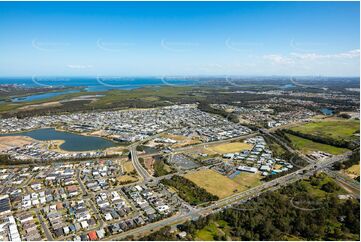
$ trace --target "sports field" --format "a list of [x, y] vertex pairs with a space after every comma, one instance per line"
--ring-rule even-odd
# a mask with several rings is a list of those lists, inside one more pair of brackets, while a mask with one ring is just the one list
[[324, 121], [320, 121], [312, 122], [291, 128], [291, 130], [297, 131], [303, 133], [323, 137], [328, 138], [332, 138], [336, 140], [348, 140], [355, 139], [354, 133], [359, 130], [359, 120], [352, 120], [338, 119], [332, 118], [334, 119], [328, 119]]
[[253, 146], [253, 145], [245, 143], [239, 142], [234, 142], [230, 143], [220, 144], [218, 145], [209, 147], [209, 149], [210, 149], [218, 153], [224, 154], [225, 153], [239, 152], [243, 150], [251, 149]]
[[190, 180], [200, 187], [206, 189], [210, 193], [219, 197], [220, 199], [231, 195], [242, 190], [242, 186], [227, 177], [220, 174], [210, 169], [205, 169], [187, 174], [183, 176]]
[[335, 146], [328, 145], [319, 143], [306, 139], [296, 136], [290, 134], [286, 134], [287, 136], [291, 141], [294, 147], [302, 152], [302, 153], [307, 154], [311, 153], [315, 151], [322, 151], [330, 154], [337, 155], [341, 154], [348, 151], [348, 149], [335, 147]]

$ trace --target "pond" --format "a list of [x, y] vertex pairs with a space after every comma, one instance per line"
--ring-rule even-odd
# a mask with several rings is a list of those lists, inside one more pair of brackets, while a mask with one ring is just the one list
[[333, 115], [334, 111], [330, 109], [326, 108], [322, 108], [320, 111], [325, 115]]
[[39, 129], [30, 131], [8, 134], [1, 134], [0, 136], [27, 136], [37, 140], [45, 141], [54, 140], [64, 140], [65, 142], [61, 144], [60, 148], [67, 151], [82, 151], [101, 150], [118, 145], [116, 143], [106, 139], [98, 137], [80, 135], [68, 132], [58, 131], [53, 128], [46, 128], [44, 129]]

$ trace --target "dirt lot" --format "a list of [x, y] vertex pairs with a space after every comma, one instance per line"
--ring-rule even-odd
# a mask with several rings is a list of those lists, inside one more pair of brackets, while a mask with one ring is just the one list
[[153, 171], [154, 173], [153, 165], [155, 161], [153, 157], [145, 157], [144, 160], [145, 167], [151, 175], [152, 173], [153, 175]]
[[63, 105], [60, 102], [56, 101], [52, 102], [48, 102], [39, 104], [27, 105], [19, 108], [19, 110], [28, 110], [39, 109], [47, 107], [58, 107]]
[[0, 152], [3, 151], [5, 151], [13, 147], [16, 147], [26, 145], [31, 143], [35, 141], [35, 140], [29, 137], [23, 136], [1, 136], [0, 139]]

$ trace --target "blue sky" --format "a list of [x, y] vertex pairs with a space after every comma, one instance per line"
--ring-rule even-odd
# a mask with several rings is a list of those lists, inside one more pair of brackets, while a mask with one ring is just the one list
[[62, 75], [77, 76], [109, 75], [124, 76], [173, 75], [318, 75], [341, 76], [359, 76], [360, 23], [359, 2], [229, 2], [225, 3], [209, 2], [130, 2], [57, 2], [15, 2], [11, 3], [0, 2], [0, 76]]

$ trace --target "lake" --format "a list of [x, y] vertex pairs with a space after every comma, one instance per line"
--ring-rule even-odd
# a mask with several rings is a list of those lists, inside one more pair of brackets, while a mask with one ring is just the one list
[[59, 147], [62, 149], [68, 151], [82, 151], [101, 150], [118, 145], [116, 143], [106, 139], [98, 137], [80, 135], [68, 132], [58, 131], [53, 128], [46, 128], [44, 129], [38, 129], [36, 130], [17, 133], [7, 134], [1, 134], [0, 136], [20, 136], [18, 135], [27, 136], [33, 138], [37, 140], [45, 141], [54, 140], [62, 140], [66, 141]]
[[322, 108], [320, 111], [325, 115], [333, 115], [334, 111], [330, 109], [326, 108]]
[[285, 84], [287, 85], [284, 85], [280, 88], [284, 89], [287, 89], [297, 87], [293, 84]]
[[11, 99], [12, 102], [27, 102], [32, 101], [45, 99], [55, 97], [61, 95], [72, 93], [79, 92], [79, 90], [70, 90], [66, 91], [53, 92], [37, 94], [21, 97], [16, 97]]

